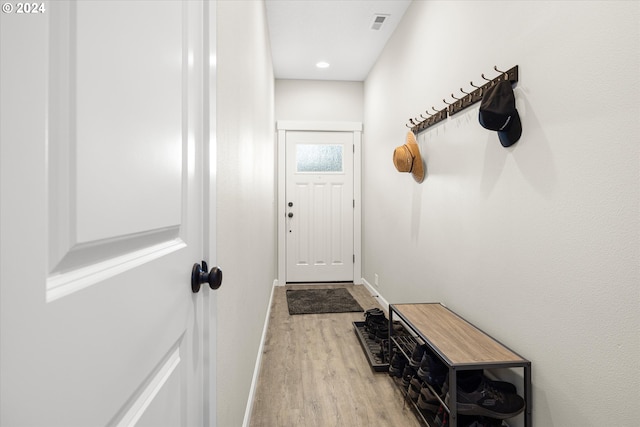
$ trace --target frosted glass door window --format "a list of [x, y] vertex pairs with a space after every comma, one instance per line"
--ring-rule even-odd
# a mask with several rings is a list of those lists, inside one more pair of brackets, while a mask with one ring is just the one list
[[343, 145], [327, 144], [296, 144], [296, 166], [297, 172], [343, 172]]

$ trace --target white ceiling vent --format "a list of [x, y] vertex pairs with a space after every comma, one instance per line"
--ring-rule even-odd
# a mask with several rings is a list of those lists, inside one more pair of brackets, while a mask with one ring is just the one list
[[390, 15], [386, 14], [375, 14], [374, 17], [371, 27], [371, 29], [375, 30], [379, 30], [385, 22]]

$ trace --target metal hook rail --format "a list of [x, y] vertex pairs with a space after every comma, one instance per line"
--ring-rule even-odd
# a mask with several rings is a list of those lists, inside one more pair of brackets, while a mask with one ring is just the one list
[[486, 90], [502, 80], [509, 80], [512, 84], [518, 82], [518, 67], [517, 65], [504, 72], [500, 70], [495, 65], [493, 69], [501, 74], [497, 77], [490, 79], [486, 78], [484, 74], [480, 74], [486, 82], [480, 86], [476, 86], [471, 80], [470, 84], [475, 90], [466, 93], [461, 87], [460, 92], [464, 95], [457, 99], [452, 92], [451, 97], [454, 101], [450, 103], [445, 99], [441, 100], [447, 105], [443, 109], [437, 110], [432, 106], [434, 113], [424, 112], [429, 116], [425, 118], [421, 113], [419, 116], [422, 120], [415, 118], [410, 118], [409, 123], [405, 125], [416, 135], [434, 125], [482, 100], [483, 95]]

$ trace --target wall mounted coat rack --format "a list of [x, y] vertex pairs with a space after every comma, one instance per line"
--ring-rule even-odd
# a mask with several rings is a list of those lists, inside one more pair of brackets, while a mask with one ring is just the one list
[[490, 79], [486, 78], [484, 74], [480, 75], [486, 82], [480, 86], [476, 86], [471, 80], [470, 85], [475, 89], [470, 92], [467, 92], [460, 88], [462, 96], [457, 97], [451, 92], [451, 96], [454, 100], [451, 104], [444, 99], [442, 101], [447, 105], [444, 109], [438, 110], [431, 106], [432, 113], [428, 109], [425, 113], [427, 117], [420, 113], [419, 118], [410, 118], [409, 123], [405, 125], [416, 135], [434, 125], [482, 100], [483, 95], [488, 88], [494, 85], [501, 80], [509, 80], [512, 84], [518, 81], [518, 67], [517, 65], [505, 71], [501, 71], [495, 65], [493, 69], [501, 74], [497, 77]]

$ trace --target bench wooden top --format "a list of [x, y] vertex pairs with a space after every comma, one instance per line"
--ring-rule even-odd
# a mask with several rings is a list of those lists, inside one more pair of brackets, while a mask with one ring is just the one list
[[453, 365], [486, 364], [512, 364], [516, 366], [521, 366], [529, 362], [439, 303], [422, 303], [418, 304], [392, 304], [394, 312], [398, 314], [400, 318], [411, 324], [422, 339], [426, 340], [444, 357]]

